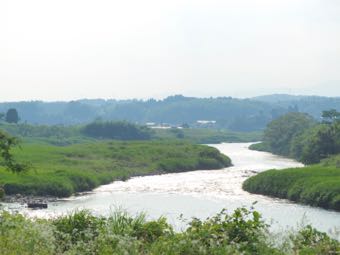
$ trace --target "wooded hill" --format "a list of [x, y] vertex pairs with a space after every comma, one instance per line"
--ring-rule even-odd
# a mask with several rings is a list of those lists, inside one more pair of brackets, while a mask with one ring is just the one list
[[336, 109], [340, 112], [340, 98], [301, 96], [277, 95], [265, 96], [247, 99], [238, 99], [229, 97], [207, 98], [186, 97], [179, 95], [167, 97], [163, 100], [156, 100], [152, 99], [146, 100], [101, 100], [103, 99], [91, 100], [86, 99], [68, 102], [47, 102], [37, 101], [5, 103], [0, 103], [0, 112], [4, 113], [11, 108], [17, 109], [20, 116], [20, 121], [32, 124], [61, 125], [82, 124], [91, 122], [96, 119], [107, 120], [124, 120], [144, 125], [148, 122], [161, 123], [167, 123], [171, 125], [181, 125], [185, 123], [191, 126], [198, 126], [197, 120], [206, 120], [217, 121], [210, 127], [217, 128], [224, 128], [237, 131], [251, 131], [264, 129], [269, 122], [288, 112], [294, 112], [298, 111], [308, 113], [316, 119], [320, 118], [322, 110], [329, 109]]

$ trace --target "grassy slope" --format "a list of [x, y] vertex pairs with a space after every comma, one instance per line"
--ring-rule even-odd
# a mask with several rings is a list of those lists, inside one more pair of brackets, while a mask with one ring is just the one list
[[14, 149], [14, 154], [19, 162], [29, 162], [34, 166], [29, 172], [17, 175], [8, 172], [4, 169], [0, 167], [0, 179], [5, 188], [6, 194], [13, 194], [17, 193], [39, 195], [68, 196], [75, 192], [90, 190], [102, 184], [108, 183], [117, 179], [126, 179], [131, 176], [149, 174], [157, 171], [162, 172], [167, 172], [186, 171], [198, 169], [217, 169], [230, 165], [230, 159], [211, 147], [180, 142], [163, 141], [135, 142], [122, 142], [112, 141], [110, 142], [100, 142], [79, 144], [61, 147], [42, 144], [33, 144], [31, 143], [23, 144], [22, 149]]
[[270, 170], [259, 174], [250, 178], [244, 182], [243, 187], [246, 191], [254, 193], [289, 199], [293, 201], [334, 210], [340, 211], [340, 155], [326, 160], [319, 164], [301, 168], [281, 170]]

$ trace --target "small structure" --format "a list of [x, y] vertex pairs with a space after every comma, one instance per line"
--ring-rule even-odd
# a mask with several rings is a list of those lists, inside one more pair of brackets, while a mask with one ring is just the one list
[[198, 127], [203, 127], [207, 128], [215, 126], [216, 122], [215, 120], [198, 120], [197, 119], [196, 124]]

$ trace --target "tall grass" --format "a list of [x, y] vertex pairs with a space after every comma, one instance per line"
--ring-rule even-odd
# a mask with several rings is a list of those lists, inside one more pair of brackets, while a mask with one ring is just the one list
[[6, 194], [47, 195], [62, 197], [68, 196], [76, 192], [91, 190], [99, 185], [108, 183], [114, 180], [125, 180], [131, 176], [155, 173], [174, 172], [201, 169], [216, 169], [229, 166], [231, 163], [229, 158], [219, 153], [217, 149], [202, 145], [193, 145], [189, 143], [168, 141], [137, 141], [125, 142], [112, 141], [108, 142], [97, 142], [73, 145], [61, 147], [43, 144], [23, 144], [21, 149], [15, 149], [13, 153], [16, 159], [20, 162], [29, 162], [33, 167], [29, 172], [20, 174], [14, 174], [10, 173], [0, 166], [0, 180], [4, 187]]
[[205, 220], [193, 219], [189, 222], [188, 228], [181, 232], [175, 232], [164, 217], [154, 220], [147, 221], [143, 214], [132, 217], [123, 211], [114, 212], [110, 217], [95, 217], [88, 211], [78, 211], [68, 215], [48, 220], [29, 219], [17, 214], [10, 214], [4, 211], [0, 215], [0, 254], [6, 255], [11, 254], [75, 254], [79, 255], [88, 254], [94, 255], [117, 254], [160, 254], [207, 255], [238, 254], [248, 255], [259, 254], [263, 255], [300, 254], [336, 254], [340, 252], [340, 245], [338, 241], [332, 239], [326, 234], [318, 231], [309, 225], [296, 232], [287, 234], [285, 242], [273, 241], [267, 225], [263, 222], [260, 214], [255, 211], [240, 208], [229, 214], [224, 210], [212, 217]]
[[293, 201], [334, 210], [340, 211], [340, 168], [334, 165], [338, 161], [333, 158], [325, 161], [320, 164], [301, 168], [281, 170], [271, 170], [261, 173], [246, 180], [243, 185], [243, 188], [247, 191], [254, 193], [289, 199]]
[[159, 139], [178, 139], [185, 140], [196, 143], [201, 144], [215, 144], [223, 142], [254, 142], [262, 140], [263, 133], [261, 131], [245, 132], [240, 132], [232, 131], [224, 129], [216, 130], [218, 129], [196, 128], [185, 128], [183, 129], [154, 129], [154, 138]]

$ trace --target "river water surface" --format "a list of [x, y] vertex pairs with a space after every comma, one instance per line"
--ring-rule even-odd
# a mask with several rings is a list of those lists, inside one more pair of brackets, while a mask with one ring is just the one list
[[277, 230], [289, 227], [295, 227], [303, 222], [311, 224], [320, 230], [328, 232], [340, 227], [340, 213], [297, 204], [284, 200], [271, 198], [259, 195], [250, 194], [242, 190], [242, 182], [250, 176], [262, 171], [270, 169], [281, 169], [291, 167], [302, 167], [303, 165], [293, 160], [276, 156], [269, 153], [248, 150], [249, 143], [225, 143], [216, 145], [211, 145], [230, 157], [234, 166], [220, 170], [197, 171], [141, 177], [135, 177], [125, 182], [119, 181], [99, 187], [90, 193], [49, 204], [49, 210], [39, 210], [19, 209], [30, 216], [48, 217], [66, 213], [81, 208], [89, 209], [96, 214], [107, 215], [118, 207], [125, 209], [133, 215], [143, 211], [152, 219], [164, 216], [178, 229], [186, 226], [179, 218], [181, 214], [188, 219], [192, 217], [205, 218], [213, 215], [225, 208], [230, 212], [238, 207], [245, 206], [249, 208], [256, 200], [257, 202], [254, 206], [257, 211], [261, 212], [266, 221], [273, 224], [273, 228]]

